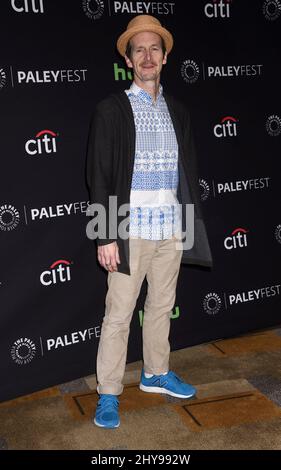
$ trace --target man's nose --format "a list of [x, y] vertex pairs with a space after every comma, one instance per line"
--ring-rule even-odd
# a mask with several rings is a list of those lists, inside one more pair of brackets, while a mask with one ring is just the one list
[[147, 60], [150, 60], [151, 56], [150, 50], [146, 50], [145, 52], [145, 56]]

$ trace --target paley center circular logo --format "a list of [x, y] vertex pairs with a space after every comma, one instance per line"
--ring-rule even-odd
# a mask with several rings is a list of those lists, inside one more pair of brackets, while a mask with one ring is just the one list
[[276, 227], [275, 232], [275, 236], [277, 241], [281, 244], [281, 224], [280, 224]]
[[104, 1], [102, 0], [83, 0], [82, 4], [84, 12], [90, 19], [94, 19], [94, 20], [98, 19], [103, 15], [104, 11]]
[[222, 304], [222, 302], [218, 294], [214, 293], [210, 293], [206, 295], [203, 302], [203, 307], [206, 312], [213, 315], [217, 313], [220, 309]]
[[271, 21], [273, 21], [277, 19], [281, 14], [281, 4], [279, 0], [267, 0], [263, 3], [263, 7], [262, 7], [265, 18]]
[[24, 365], [30, 363], [35, 356], [36, 354], [36, 347], [34, 343], [31, 339], [27, 338], [21, 338], [17, 340], [16, 340], [13, 345], [11, 349], [11, 356], [14, 361], [15, 362], [20, 365]]
[[181, 68], [181, 74], [184, 81], [190, 84], [195, 83], [198, 79], [200, 74], [200, 70], [199, 67], [196, 62], [190, 59], [187, 59], [182, 63]]
[[3, 69], [2, 67], [0, 70], [0, 89], [1, 89], [5, 86], [6, 82], [6, 74], [4, 70]]
[[268, 117], [266, 124], [266, 129], [269, 135], [273, 136], [277, 136], [281, 134], [281, 120], [279, 116], [276, 115], [272, 115]]
[[6, 231], [10, 231], [16, 228], [19, 223], [20, 217], [18, 210], [13, 206], [9, 204], [3, 204], [5, 205], [0, 206], [0, 230]]
[[199, 183], [201, 191], [201, 199], [202, 201], [206, 200], [209, 196], [210, 192], [210, 188], [207, 182], [203, 179], [199, 179]]

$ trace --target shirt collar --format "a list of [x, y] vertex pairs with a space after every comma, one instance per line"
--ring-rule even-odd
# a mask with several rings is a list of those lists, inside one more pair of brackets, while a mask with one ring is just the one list
[[[152, 96], [142, 88], [140, 87], [133, 81], [133, 82], [129, 90], [129, 94], [133, 94], [136, 96], [137, 96], [144, 101], [149, 103], [152, 104], [154, 103], [153, 100]], [[161, 84], [160, 84], [159, 88], [159, 92], [156, 101], [156, 103], [161, 96], [162, 96], [163, 92], [163, 88]]]

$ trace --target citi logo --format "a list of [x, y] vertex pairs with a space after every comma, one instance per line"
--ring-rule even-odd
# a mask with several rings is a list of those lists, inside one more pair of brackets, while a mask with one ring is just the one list
[[230, 116], [225, 116], [227, 117], [222, 118], [221, 123], [214, 126], [214, 134], [217, 138], [228, 137], [236, 137], [237, 135], [237, 122], [238, 122], [234, 117]]
[[243, 229], [245, 228], [238, 228], [234, 230], [233, 231], [230, 236], [226, 237], [224, 241], [224, 246], [227, 250], [231, 250], [233, 249], [247, 247], [247, 233], [250, 231]]
[[42, 285], [47, 286], [54, 284], [67, 282], [71, 280], [70, 262], [66, 260], [57, 260], [51, 265], [49, 270], [43, 271], [40, 276], [40, 281]]
[[42, 130], [36, 134], [35, 139], [31, 139], [26, 142], [25, 147], [27, 154], [31, 155], [35, 155], [45, 153], [49, 154], [57, 152], [56, 141], [57, 134], [50, 130]]
[[211, 3], [207, 3], [204, 8], [204, 12], [207, 17], [210, 18], [229, 18], [230, 16], [230, 1], [232, 0], [213, 0], [213, 2]]
[[44, 11], [43, 0], [11, 0], [11, 5], [14, 11], [18, 13], [22, 13], [23, 12], [27, 13], [31, 12], [36, 13], [44, 13]]

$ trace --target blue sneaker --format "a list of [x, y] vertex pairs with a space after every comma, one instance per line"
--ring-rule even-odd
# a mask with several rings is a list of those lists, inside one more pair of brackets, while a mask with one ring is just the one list
[[119, 415], [118, 411], [119, 401], [117, 396], [109, 394], [101, 394], [97, 405], [95, 417], [94, 422], [97, 426], [107, 428], [115, 428], [119, 427], [120, 423]]
[[142, 391], [146, 392], [155, 393], [167, 394], [174, 397], [181, 398], [189, 398], [193, 397], [196, 393], [196, 388], [189, 384], [183, 382], [174, 372], [170, 371], [165, 375], [154, 375], [150, 378], [146, 378], [143, 370], [142, 370], [140, 386], [139, 387]]

